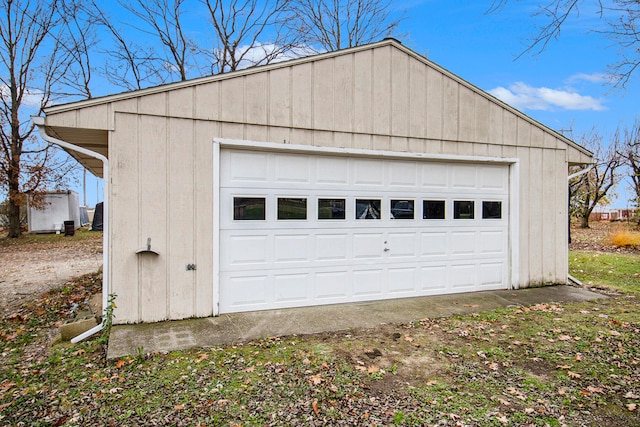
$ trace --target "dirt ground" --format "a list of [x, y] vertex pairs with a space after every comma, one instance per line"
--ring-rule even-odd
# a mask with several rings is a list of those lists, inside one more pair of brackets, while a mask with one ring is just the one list
[[84, 232], [80, 231], [74, 236], [54, 235], [26, 236], [17, 242], [0, 236], [0, 316], [6, 315], [14, 311], [25, 302], [38, 296], [51, 289], [62, 286], [73, 278], [98, 271], [102, 265], [102, 232]]

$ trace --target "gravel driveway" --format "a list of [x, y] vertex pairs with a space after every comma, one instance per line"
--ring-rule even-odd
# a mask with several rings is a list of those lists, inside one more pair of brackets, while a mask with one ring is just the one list
[[73, 278], [98, 271], [102, 265], [101, 233], [96, 233], [88, 237], [68, 236], [57, 235], [54, 239], [51, 235], [39, 241], [37, 237], [28, 237], [29, 242], [21, 243], [12, 242], [5, 239], [0, 244], [0, 317], [10, 314], [25, 302], [53, 288], [60, 287]]

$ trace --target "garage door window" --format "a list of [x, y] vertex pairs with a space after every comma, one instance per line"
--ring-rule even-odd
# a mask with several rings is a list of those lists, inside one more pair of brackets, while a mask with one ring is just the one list
[[307, 220], [307, 198], [278, 198], [277, 209], [277, 216], [278, 220]]
[[265, 207], [266, 203], [265, 198], [259, 197], [234, 197], [234, 213], [233, 220], [265, 220]]
[[390, 207], [391, 219], [414, 219], [414, 200], [391, 200]]
[[345, 210], [346, 204], [345, 199], [318, 199], [318, 220], [330, 219], [334, 219], [343, 220], [346, 218], [345, 214]]
[[381, 199], [356, 199], [356, 219], [380, 219], [381, 207]]
[[423, 200], [423, 219], [445, 219], [445, 200]]
[[454, 219], [474, 219], [474, 201], [454, 201]]
[[483, 201], [482, 210], [483, 219], [502, 219], [502, 202], [498, 201]]

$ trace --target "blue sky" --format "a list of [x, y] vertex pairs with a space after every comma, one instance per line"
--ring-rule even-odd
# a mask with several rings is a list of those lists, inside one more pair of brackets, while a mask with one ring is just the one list
[[[625, 90], [614, 89], [604, 83], [607, 65], [616, 62], [616, 47], [596, 30], [604, 28], [604, 22], [599, 18], [597, 8], [581, 8], [580, 17], [566, 22], [558, 39], [552, 41], [541, 54], [527, 53], [516, 59], [528, 45], [528, 40], [537, 34], [535, 25], [541, 23], [540, 19], [532, 16], [542, 0], [511, 0], [501, 12], [487, 13], [492, 0], [408, 0], [393, 2], [393, 6], [406, 13], [406, 18], [400, 26], [398, 39], [407, 46], [480, 88], [500, 98], [526, 114], [555, 130], [573, 130], [573, 140], [580, 143], [580, 136], [595, 128], [607, 140], [619, 125], [631, 125], [640, 114], [640, 104], [637, 100], [640, 87], [640, 72]], [[96, 180], [87, 174], [87, 206], [94, 206], [96, 199]], [[626, 186], [624, 181], [618, 188], [619, 197], [612, 202], [615, 207], [627, 207]], [[118, 87], [101, 94], [122, 92]], [[82, 200], [82, 185], [76, 188]], [[98, 191], [101, 195], [102, 185], [100, 181]]]

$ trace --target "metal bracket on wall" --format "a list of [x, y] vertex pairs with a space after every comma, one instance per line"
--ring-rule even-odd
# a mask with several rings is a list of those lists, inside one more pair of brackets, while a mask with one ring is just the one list
[[187, 263], [186, 268], [187, 271], [196, 270], [196, 264], [188, 264]]

